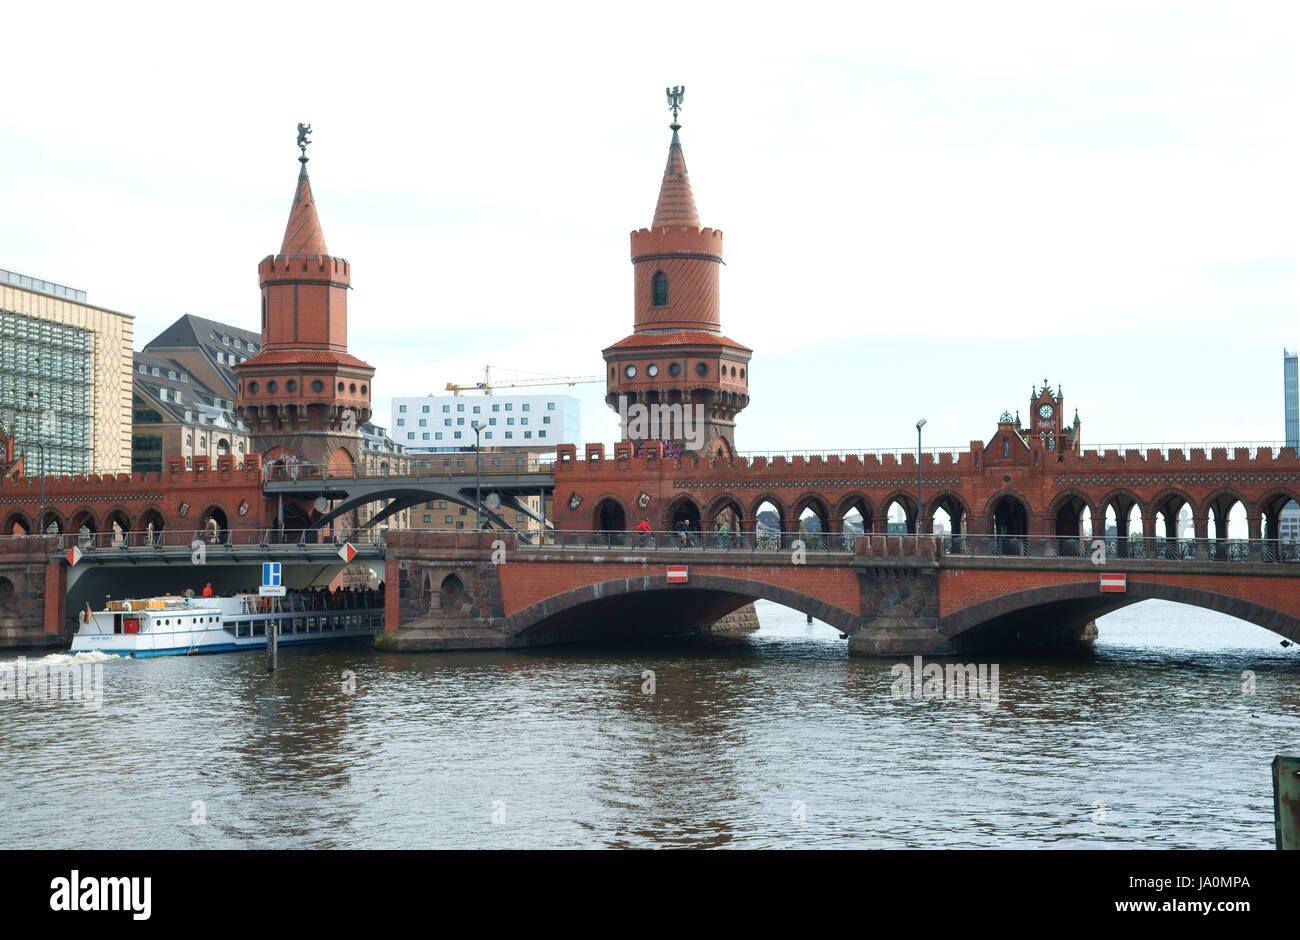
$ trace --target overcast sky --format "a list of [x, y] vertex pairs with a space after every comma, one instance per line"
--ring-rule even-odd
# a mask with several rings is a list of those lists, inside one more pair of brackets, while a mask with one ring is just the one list
[[[313, 124], [310, 172], [329, 250], [353, 263], [350, 348], [376, 367], [376, 419], [387, 424], [390, 397], [431, 393], [495, 367], [568, 375], [601, 374], [600, 349], [630, 333], [633, 313], [628, 232], [649, 225], [670, 139], [664, 86], [685, 84], [682, 142], [703, 225], [723, 229], [722, 315], [725, 334], [753, 348], [751, 404], [737, 422], [740, 449], [909, 446], [917, 417], [927, 417], [926, 444], [961, 444], [989, 437], [1002, 410], [1026, 409], [1031, 387], [1048, 377], [1083, 418], [1084, 442], [1275, 440], [1283, 436], [1281, 349], [1299, 346], [1295, 3], [601, 4], [131, 4], [6, 8], [0, 136], [0, 266], [88, 290], [90, 302], [134, 315], [137, 349], [183, 312], [259, 329], [258, 260], [279, 249], [297, 175], [296, 121]], [[603, 404], [603, 385], [578, 385], [586, 440], [614, 440], [617, 420]]]

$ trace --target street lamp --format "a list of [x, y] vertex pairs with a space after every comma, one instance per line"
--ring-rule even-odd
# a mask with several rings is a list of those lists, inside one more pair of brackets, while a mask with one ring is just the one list
[[476, 466], [476, 530], [482, 531], [483, 527], [481, 492], [481, 458], [480, 437], [482, 426], [481, 422], [476, 420], [471, 423], [475, 434]]
[[921, 446], [921, 436], [923, 426], [927, 423], [927, 419], [922, 418], [916, 424], [916, 428], [918, 432], [917, 467], [917, 512], [916, 533], [919, 539], [921, 532], [921, 522], [923, 514], [922, 491]]

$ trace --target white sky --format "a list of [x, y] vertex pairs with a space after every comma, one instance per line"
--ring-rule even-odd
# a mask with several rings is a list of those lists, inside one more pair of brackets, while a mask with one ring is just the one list
[[[559, 374], [601, 374], [600, 350], [632, 330], [629, 230], [649, 225], [669, 142], [664, 86], [686, 84], [682, 139], [702, 222], [725, 231], [722, 320], [726, 334], [754, 348], [750, 405], [737, 424], [743, 449], [909, 446], [924, 415], [927, 445], [987, 438], [1003, 409], [1025, 411], [1031, 386], [1048, 377], [1081, 414], [1086, 442], [1273, 440], [1283, 437], [1281, 351], [1300, 344], [1296, 276], [1298, 212], [1294, 3], [604, 4], [134, 4], [6, 9], [0, 120], [0, 266], [88, 290], [90, 302], [134, 314], [137, 348], [184, 312], [258, 329], [257, 261], [279, 248], [296, 178], [295, 122], [313, 124], [311, 176], [330, 251], [352, 262], [351, 349], [377, 367], [376, 420], [388, 425], [388, 399], [472, 381], [485, 364]], [[613, 440], [617, 424], [599, 385], [578, 386], [586, 440]]]

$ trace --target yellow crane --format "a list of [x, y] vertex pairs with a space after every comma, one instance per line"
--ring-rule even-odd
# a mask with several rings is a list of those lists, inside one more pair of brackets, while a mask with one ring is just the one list
[[[482, 391], [487, 395], [491, 395], [494, 388], [508, 388], [532, 386], [544, 386], [585, 384], [605, 381], [603, 376], [556, 376], [536, 373], [543, 377], [492, 383], [490, 376], [491, 365], [485, 365], [483, 381], [467, 385], [460, 385], [450, 382], [444, 387], [458, 397], [462, 391]], [[517, 370], [507, 369], [505, 370], [521, 372], [527, 370]]]

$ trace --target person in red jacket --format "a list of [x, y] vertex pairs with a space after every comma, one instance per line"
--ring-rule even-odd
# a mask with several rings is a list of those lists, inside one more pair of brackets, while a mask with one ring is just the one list
[[213, 597], [214, 593], [210, 582], [205, 585], [203, 589], [202, 594], [203, 597]]

